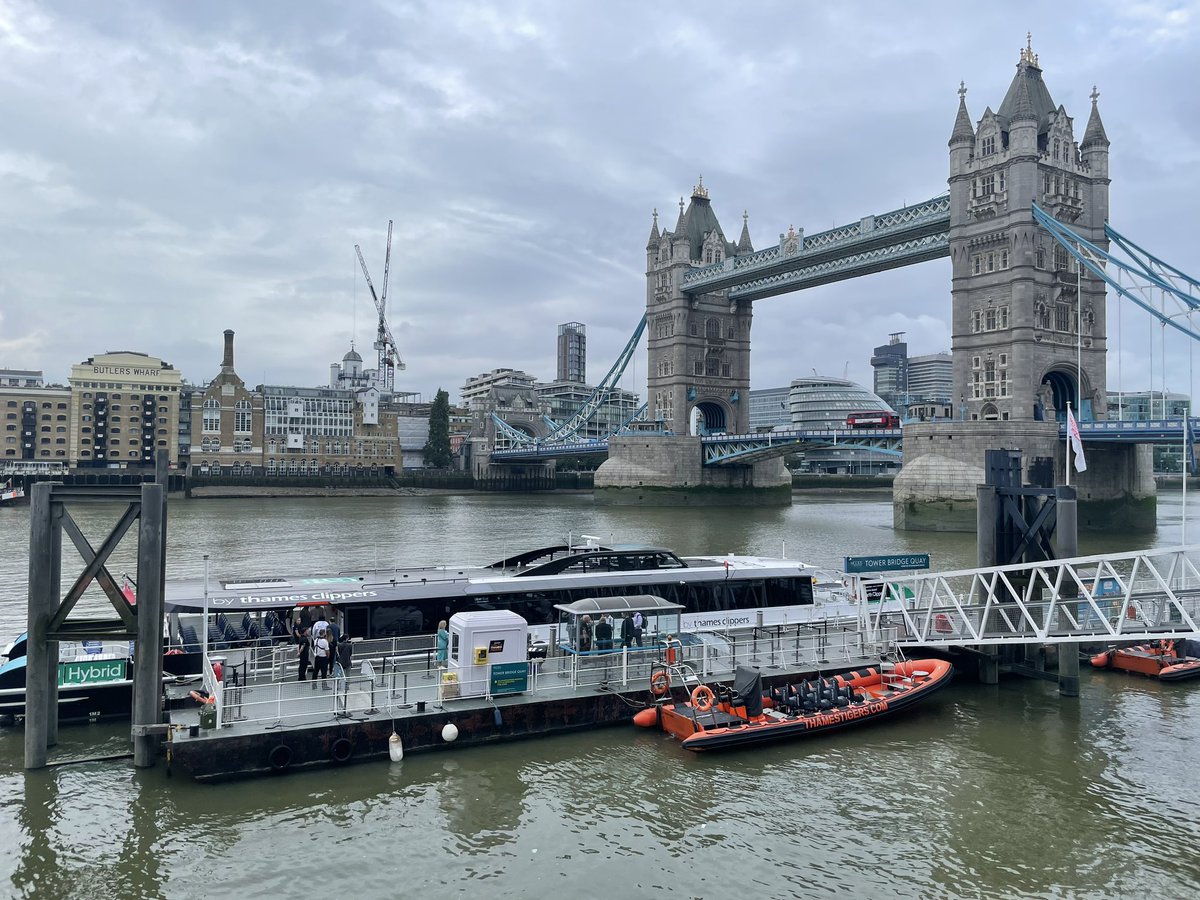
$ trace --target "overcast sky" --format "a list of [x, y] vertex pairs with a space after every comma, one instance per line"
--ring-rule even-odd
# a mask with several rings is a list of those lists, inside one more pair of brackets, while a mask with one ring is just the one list
[[[756, 249], [775, 243], [790, 224], [812, 233], [945, 192], [950, 137], [962, 79], [973, 121], [1002, 100], [1029, 29], [1053, 100], [1066, 106], [1081, 138], [1094, 83], [1111, 146], [1111, 217], [1116, 228], [1180, 268], [1200, 276], [1195, 220], [1200, 200], [1200, 4], [1194, 2], [906, 3], [384, 2], [0, 2], [0, 367], [43, 369], [48, 380], [64, 382], [71, 364], [107, 350], [133, 349], [164, 358], [195, 383], [211, 380], [221, 361], [223, 329], [236, 330], [236, 366], [247, 383], [321, 385], [353, 340], [371, 363], [375, 314], [352, 251], [360, 242], [374, 280], [381, 282], [387, 220], [395, 220], [388, 316], [407, 367], [396, 386], [431, 397], [442, 386], [457, 400], [464, 378], [504, 365], [552, 380], [558, 324], [575, 320], [587, 325], [589, 380], [601, 379], [645, 311], [645, 242], [655, 207], [668, 228], [701, 172], [726, 235], [736, 241], [745, 209]], [[949, 261], [943, 260], [756, 303], [752, 386], [775, 387], [815, 371], [870, 383], [871, 347], [904, 330], [912, 355], [950, 349]], [[1110, 297], [1110, 389], [1162, 387], [1161, 351], [1144, 314], [1115, 313]], [[1183, 340], [1168, 337], [1166, 387], [1189, 391], [1190, 351]], [[644, 395], [646, 359], [642, 349], [621, 384]]]

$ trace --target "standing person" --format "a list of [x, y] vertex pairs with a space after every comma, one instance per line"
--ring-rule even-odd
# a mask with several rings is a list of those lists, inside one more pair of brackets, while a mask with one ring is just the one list
[[580, 620], [578, 632], [578, 651], [581, 653], [587, 653], [591, 651], [592, 647], [592, 621], [590, 615], [584, 615]]
[[613, 626], [610, 616], [603, 615], [595, 627], [596, 649], [599, 651], [607, 651], [612, 649], [613, 641]]
[[308, 631], [303, 629], [298, 620], [293, 631], [297, 646], [298, 660], [298, 680], [302, 682], [306, 680], [306, 674], [310, 666], [310, 644]]
[[622, 617], [621, 630], [621, 645], [623, 649], [629, 649], [632, 645], [634, 639], [635, 631], [634, 620], [631, 614], [627, 613]]
[[633, 615], [632, 619], [633, 623], [633, 631], [634, 639], [639, 648], [643, 646], [642, 639], [645, 621], [641, 611], [636, 611]]
[[314, 638], [320, 637], [324, 637], [328, 638], [329, 625], [326, 619], [325, 612], [318, 613], [318, 619], [311, 627], [311, 632]]
[[313, 640], [313, 653], [314, 657], [313, 670], [314, 691], [316, 686], [315, 682], [319, 679], [323, 682], [322, 686], [326, 690], [330, 689], [324, 681], [328, 675], [331, 661], [330, 654], [330, 644], [326, 636], [327, 628], [317, 633], [314, 625], [314, 631], [316, 635]]
[[335, 676], [342, 677], [349, 673], [352, 663], [353, 647], [349, 635], [342, 635], [337, 644], [335, 656]]
[[437, 667], [444, 668], [447, 662], [449, 641], [448, 622], [442, 619], [438, 624], [435, 644], [436, 648], [435, 658]]

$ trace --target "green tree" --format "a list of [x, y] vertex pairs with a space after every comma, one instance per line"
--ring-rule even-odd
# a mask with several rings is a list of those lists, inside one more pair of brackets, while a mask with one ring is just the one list
[[427, 466], [438, 468], [449, 468], [451, 460], [451, 452], [449, 434], [449, 394], [443, 389], [439, 389], [431, 406], [429, 421], [429, 437], [423, 449], [423, 457]]

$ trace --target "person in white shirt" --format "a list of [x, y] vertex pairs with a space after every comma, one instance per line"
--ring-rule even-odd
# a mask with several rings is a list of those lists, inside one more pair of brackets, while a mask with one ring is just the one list
[[328, 684], [323, 683], [330, 671], [331, 655], [331, 650], [327, 635], [328, 628], [318, 633], [314, 625], [313, 656], [313, 686], [314, 690], [316, 680], [322, 680], [324, 689], [329, 690]]

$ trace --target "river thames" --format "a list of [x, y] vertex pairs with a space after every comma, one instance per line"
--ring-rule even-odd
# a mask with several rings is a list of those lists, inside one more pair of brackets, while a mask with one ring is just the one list
[[[444, 752], [226, 785], [201, 786], [157, 768], [135, 773], [129, 760], [83, 763], [24, 773], [22, 729], [0, 726], [0, 895], [39, 897], [423, 897], [625, 898], [630, 897], [1187, 897], [1200, 892], [1200, 764], [1200, 687], [1090, 671], [1085, 665], [1078, 700], [1060, 700], [1055, 684], [1011, 678], [989, 687], [964, 679], [895, 722], [749, 753], [688, 754], [664, 736], [633, 727]], [[974, 536], [893, 532], [889, 494], [797, 494], [791, 508], [633, 509], [594, 506], [589, 495], [465, 495], [251, 500], [170, 500], [167, 576], [200, 575], [208, 552], [214, 577], [421, 563], [489, 562], [519, 550], [589, 534], [620, 543], [650, 543], [686, 554], [730, 552], [781, 555], [839, 569], [843, 555], [929, 551], [935, 570], [974, 566]], [[0, 639], [24, 631], [29, 508], [0, 508]], [[1178, 545], [1181, 539], [1182, 500], [1162, 495], [1157, 534], [1137, 537], [1080, 535], [1081, 553]], [[126, 752], [128, 725], [62, 727], [54, 759]], [[116, 518], [116, 508], [79, 507], [76, 515], [95, 544]], [[109, 569], [134, 573], [135, 541], [129, 537]], [[67, 541], [67, 584], [81, 568]], [[1188, 532], [1200, 537], [1200, 519], [1188, 505]]]

